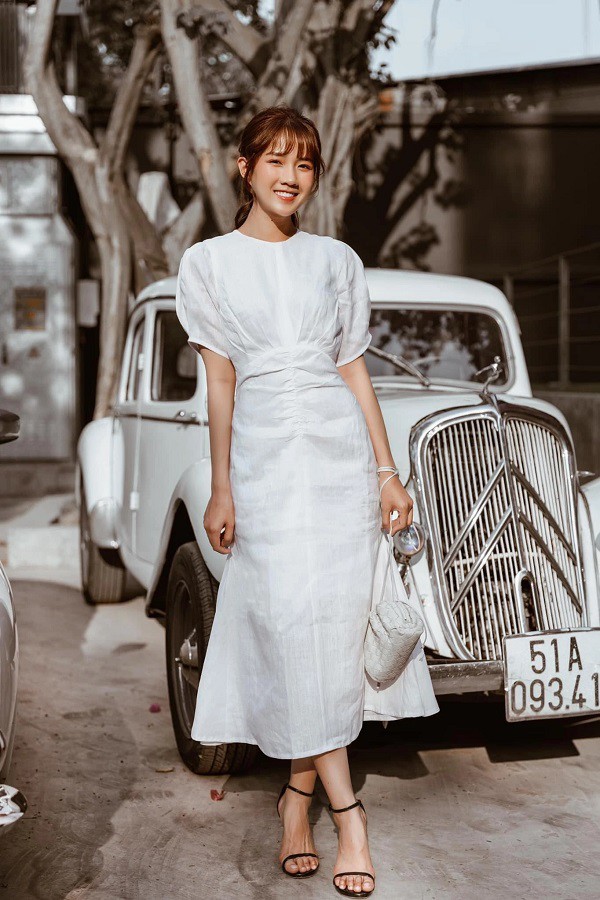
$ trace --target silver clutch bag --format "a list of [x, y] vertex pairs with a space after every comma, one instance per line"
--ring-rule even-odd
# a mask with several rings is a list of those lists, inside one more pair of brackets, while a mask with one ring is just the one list
[[[370, 614], [364, 645], [364, 664], [367, 674], [380, 686], [395, 681], [405, 668], [414, 649], [425, 629], [424, 621], [414, 608], [399, 595], [397, 580], [393, 576], [391, 567], [396, 565], [393, 553], [392, 527], [390, 523], [390, 532], [384, 536], [388, 544], [388, 550], [380, 600]], [[413, 525], [399, 532], [408, 548], [413, 543], [413, 550], [408, 550], [407, 555], [411, 555], [418, 550], [418, 535]]]

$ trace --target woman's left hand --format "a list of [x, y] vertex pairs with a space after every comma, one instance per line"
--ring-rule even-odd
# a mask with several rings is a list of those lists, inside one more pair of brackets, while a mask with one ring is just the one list
[[[413, 501], [401, 482], [398, 476], [394, 475], [385, 485], [381, 491], [382, 526], [389, 533], [391, 523], [392, 529], [392, 536], [404, 528], [412, 524], [413, 518]], [[390, 473], [382, 472], [380, 476], [380, 486]], [[399, 516], [390, 523], [390, 515], [397, 509]]]

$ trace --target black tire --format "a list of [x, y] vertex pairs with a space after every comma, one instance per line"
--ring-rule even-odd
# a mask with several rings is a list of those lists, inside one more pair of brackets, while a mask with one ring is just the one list
[[[218, 584], [207, 568], [196, 541], [192, 541], [180, 546], [176, 552], [170, 569], [166, 600], [166, 664], [171, 716], [178, 749], [184, 763], [195, 774], [209, 775], [244, 772], [251, 768], [258, 753], [258, 746], [239, 743], [223, 744], [213, 747], [204, 746], [190, 737], [196, 703], [198, 685], [215, 613]], [[187, 664], [183, 662], [182, 648], [187, 639]]]
[[114, 564], [102, 556], [98, 547], [92, 542], [89, 527], [89, 521], [83, 479], [80, 472], [79, 482], [80, 490], [80, 507], [79, 512], [80, 534], [80, 559], [82, 592], [86, 603], [90, 605], [116, 603], [120, 602], [126, 598], [125, 590], [126, 586], [127, 572], [122, 566]]

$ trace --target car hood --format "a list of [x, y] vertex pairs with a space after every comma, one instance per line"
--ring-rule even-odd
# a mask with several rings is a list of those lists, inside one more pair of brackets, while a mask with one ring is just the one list
[[[477, 407], [485, 402], [478, 391], [451, 391], [433, 388], [425, 389], [391, 388], [373, 383], [382, 410], [393, 455], [402, 480], [405, 484], [410, 474], [409, 443], [410, 433], [414, 425], [422, 419], [441, 411], [470, 406]], [[565, 418], [558, 409], [545, 401], [529, 396], [522, 396], [503, 392], [500, 395], [505, 401], [554, 416], [570, 434]]]

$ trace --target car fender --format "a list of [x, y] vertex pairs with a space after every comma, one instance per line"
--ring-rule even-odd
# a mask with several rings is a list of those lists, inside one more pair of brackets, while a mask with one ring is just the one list
[[114, 485], [122, 482], [122, 470], [120, 479], [115, 467], [122, 466], [123, 452], [121, 439], [115, 436], [112, 417], [104, 417], [88, 423], [81, 432], [77, 445], [77, 479], [75, 489], [78, 507], [81, 502], [79, 491], [79, 472], [82, 478], [89, 521], [91, 539], [97, 547], [115, 549], [119, 548], [118, 527], [120, 499], [115, 496]]
[[586, 483], [580, 487], [580, 495], [582, 508], [580, 517], [584, 551], [586, 551], [584, 558], [585, 570], [588, 593], [589, 616], [591, 625], [600, 625], [600, 476]]
[[164, 607], [169, 570], [175, 553], [180, 545], [192, 540], [196, 541], [208, 569], [216, 580], [220, 582], [228, 555], [219, 553], [213, 550], [203, 524], [205, 510], [211, 494], [211, 483], [212, 471], [210, 458], [206, 457], [192, 464], [181, 476], [173, 491], [165, 518], [158, 549], [155, 566], [147, 593], [146, 604], [146, 613], [150, 616], [159, 615], [164, 612]]

